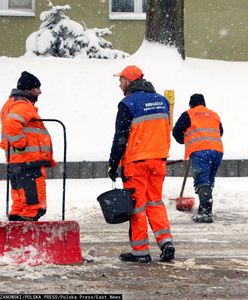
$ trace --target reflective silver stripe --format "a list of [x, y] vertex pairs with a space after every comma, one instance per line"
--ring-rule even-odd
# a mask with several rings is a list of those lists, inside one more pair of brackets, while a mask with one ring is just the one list
[[25, 135], [23, 134], [19, 134], [21, 135], [11, 136], [7, 136], [8, 141], [10, 142], [14, 142], [18, 141], [23, 138], [25, 138]]
[[148, 239], [144, 239], [144, 240], [135, 241], [131, 242], [131, 245], [134, 246], [141, 246], [146, 245], [150, 242], [149, 241]]
[[132, 253], [134, 256], [140, 256], [149, 255], [150, 254], [149, 250], [138, 250], [140, 251], [133, 250]]
[[41, 151], [44, 152], [51, 152], [52, 151], [52, 147], [50, 146], [41, 146]]
[[[42, 152], [50, 152], [52, 151], [52, 147], [48, 146], [40, 146], [42, 147], [36, 146], [27, 146], [24, 151], [20, 153], [16, 152], [12, 149], [11, 148], [10, 153], [11, 155], [16, 154], [20, 154], [20, 155], [24, 153], [37, 152], [41, 151]], [[6, 152], [7, 154], [7, 151]]]
[[165, 238], [161, 240], [160, 240], [158, 244], [160, 248], [161, 249], [164, 245], [164, 244], [168, 242], [172, 242], [173, 244], [173, 239], [171, 238]]
[[171, 234], [170, 230], [165, 228], [164, 229], [154, 232], [155, 237], [158, 237], [162, 234], [166, 233], [167, 234]]
[[220, 133], [220, 131], [216, 129], [212, 128], [196, 128], [198, 129], [194, 129], [186, 133], [185, 136], [186, 137], [192, 134], [200, 132], [211, 132]]
[[146, 210], [146, 205], [142, 206], [138, 208], [134, 208], [132, 214], [137, 214]]
[[22, 151], [21, 153], [15, 152], [12, 148], [10, 151], [11, 156], [13, 154], [20, 154], [20, 155], [24, 153], [35, 152], [39, 151], [41, 149], [37, 146], [27, 146], [24, 151]]
[[30, 127], [26, 127], [22, 129], [24, 130], [22, 131], [30, 133], [35, 133], [49, 135], [49, 132], [45, 129]]
[[159, 201], [154, 202], [156, 201], [149, 201], [147, 202], [147, 206], [153, 206], [164, 205], [163, 201], [161, 200]]
[[156, 114], [152, 114], [139, 117], [135, 118], [132, 120], [132, 124], [135, 124], [140, 123], [144, 121], [146, 121], [158, 119], [168, 119], [169, 117], [170, 116], [166, 113], [154, 113]]
[[221, 139], [220, 138], [208, 137], [198, 137], [200, 138], [196, 138], [189, 141], [184, 144], [187, 146], [195, 142], [202, 141], [213, 141], [217, 142], [222, 143]]
[[147, 204], [138, 208], [134, 208], [132, 214], [137, 214], [142, 212], [145, 211], [147, 206], [151, 206], [164, 205], [163, 201], [161, 200], [159, 201], [155, 201], [157, 202], [152, 201], [148, 201]]
[[21, 122], [24, 126], [26, 123], [25, 119], [21, 116], [15, 113], [9, 113], [6, 118], [7, 119], [16, 119], [20, 121], [21, 121]]
[[[36, 128], [29, 127], [25, 127], [24, 129], [23, 127], [23, 132], [36, 133], [40, 134], [49, 135], [49, 133], [46, 129]], [[26, 136], [23, 134], [18, 135], [14, 136], [9, 136], [6, 134], [2, 134], [1, 137], [2, 141], [3, 139], [7, 139], [11, 142], [15, 142], [24, 137]]]

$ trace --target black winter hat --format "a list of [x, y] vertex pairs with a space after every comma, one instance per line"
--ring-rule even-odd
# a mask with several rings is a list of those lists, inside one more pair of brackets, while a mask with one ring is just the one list
[[190, 97], [189, 106], [192, 108], [198, 105], [201, 105], [206, 106], [205, 100], [203, 95], [201, 94], [194, 94]]
[[34, 88], [38, 88], [42, 85], [41, 84], [39, 80], [39, 79], [32, 74], [26, 71], [25, 71], [21, 73], [21, 77], [19, 79], [17, 83], [17, 88], [24, 91], [26, 90], [28, 91]]

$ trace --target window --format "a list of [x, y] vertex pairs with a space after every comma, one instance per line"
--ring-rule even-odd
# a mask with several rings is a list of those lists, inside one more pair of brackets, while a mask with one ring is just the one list
[[34, 16], [35, 14], [35, 0], [0, 0], [0, 15], [3, 16]]
[[112, 19], [139, 19], [144, 20], [146, 17], [147, 0], [109, 0], [109, 10], [110, 10], [109, 14], [109, 18]]

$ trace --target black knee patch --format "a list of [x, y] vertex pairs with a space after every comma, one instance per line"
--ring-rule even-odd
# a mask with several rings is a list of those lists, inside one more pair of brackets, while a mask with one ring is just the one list
[[36, 183], [36, 178], [38, 178], [42, 176], [41, 168], [35, 168], [37, 169], [32, 169], [26, 170], [25, 174], [23, 176], [23, 186], [25, 194], [26, 200], [26, 204], [29, 205], [34, 205], [39, 203], [37, 190]]
[[34, 205], [39, 203], [38, 198], [38, 196], [36, 184], [36, 178], [38, 178], [42, 176], [41, 167], [35, 168], [26, 168], [22, 166], [19, 166], [15, 164], [16, 165], [10, 165], [10, 170], [9, 168], [11, 186], [13, 189], [18, 190], [22, 188], [24, 189], [26, 200], [26, 204], [29, 205]]

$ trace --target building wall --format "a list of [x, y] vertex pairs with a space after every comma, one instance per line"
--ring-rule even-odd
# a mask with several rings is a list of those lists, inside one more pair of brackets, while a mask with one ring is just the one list
[[[185, 0], [185, 44], [186, 56], [212, 59], [227, 60], [248, 61], [248, 0]], [[107, 36], [106, 39], [112, 42], [114, 48], [122, 50], [131, 54], [137, 51], [143, 41], [145, 29], [145, 20], [109, 20], [108, 15], [109, 0], [52, 0], [54, 5], [62, 5], [69, 4], [72, 8], [67, 15], [73, 20], [77, 22], [85, 21], [87, 28], [101, 28], [113, 26], [112, 31], [112, 36]], [[46, 0], [36, 0], [36, 17], [0, 17], [0, 56], [6, 55], [16, 57], [25, 54], [25, 42], [28, 35], [37, 30], [40, 25], [39, 17], [41, 12], [48, 9]]]
[[186, 56], [212, 59], [248, 61], [248, 0], [185, 0], [185, 32]]
[[[71, 6], [71, 10], [65, 15], [69, 15], [70, 19], [80, 23], [80, 22], [84, 21], [87, 28], [103, 28], [113, 26], [115, 27], [111, 29], [112, 35], [105, 37], [108, 41], [112, 42], [114, 48], [130, 53], [136, 52], [144, 39], [145, 21], [128, 20], [130, 21], [109, 20], [109, 11], [108, 0], [92, 0], [88, 1], [78, 0], [52, 0], [53, 5], [64, 5], [68, 4]], [[25, 52], [25, 45], [27, 37], [33, 32], [38, 30], [41, 23], [39, 18], [42, 11], [48, 10], [48, 6], [46, 0], [36, 0], [36, 13], [35, 17], [4, 17], [0, 16], [0, 56], [9, 56], [17, 57], [23, 55]]]

